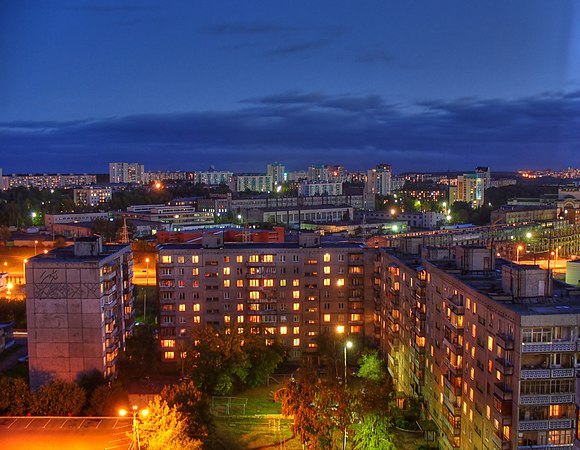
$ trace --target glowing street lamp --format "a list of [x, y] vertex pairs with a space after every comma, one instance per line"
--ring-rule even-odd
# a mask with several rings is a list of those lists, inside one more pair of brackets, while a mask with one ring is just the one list
[[144, 298], [143, 317], [143, 321], [145, 324], [146, 320], [146, 315], [147, 295], [147, 291], [149, 272], [148, 273], [149, 268], [149, 264], [150, 260], [148, 257], [145, 259], [146, 265], [146, 287], [144, 290]]
[[119, 409], [119, 415], [124, 418], [130, 412], [133, 414], [132, 430], [133, 438], [133, 448], [140, 450], [139, 430], [137, 424], [137, 417], [139, 416], [146, 417], [149, 413], [148, 409], [144, 409], [140, 410], [137, 405], [133, 405], [131, 411], [128, 411], [125, 409]]
[[27, 262], [28, 264], [28, 259], [24, 259], [23, 262], [23, 284], [26, 284], [26, 272], [25, 274], [26, 267]]
[[347, 349], [349, 349], [353, 347], [353, 343], [350, 341], [346, 341], [344, 347], [344, 376], [345, 388], [347, 384]]
[[39, 240], [35, 240], [34, 243], [34, 253], [36, 256], [37, 252], [37, 246], [39, 242], [37, 241]]
[[519, 259], [520, 251], [523, 250], [523, 246], [522, 245], [518, 245], [516, 249], [516, 262], [519, 263]]

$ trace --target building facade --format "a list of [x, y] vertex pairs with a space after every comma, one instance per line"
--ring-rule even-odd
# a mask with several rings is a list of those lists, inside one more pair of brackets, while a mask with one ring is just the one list
[[87, 187], [85, 188], [80, 188], [74, 189], [73, 194], [73, 198], [76, 205], [81, 206], [97, 206], [103, 203], [111, 202], [112, 198], [112, 187]]
[[13, 174], [9, 175], [4, 175], [1, 180], [3, 190], [19, 187], [45, 189], [53, 189], [80, 186], [86, 186], [96, 184], [96, 175], [82, 174]]
[[553, 280], [550, 273], [535, 266], [523, 266], [499, 260], [495, 265], [492, 251], [486, 248], [458, 247], [451, 253], [449, 249], [423, 249], [421, 258], [418, 247], [411, 246], [404, 252], [393, 250], [382, 252], [381, 275], [382, 290], [378, 326], [381, 330], [381, 346], [388, 360], [389, 370], [400, 393], [423, 401], [426, 417], [437, 426], [439, 449], [573, 449], [577, 427], [577, 402], [576, 374], [580, 367], [580, 290]]
[[237, 324], [241, 327], [254, 324], [263, 326], [288, 347], [290, 359], [296, 361], [305, 356], [316, 354], [319, 336], [323, 333], [344, 333], [363, 340], [374, 340], [373, 312], [374, 308], [370, 278], [364, 275], [372, 268], [372, 256], [362, 245], [349, 243], [321, 244], [319, 234], [303, 233], [298, 243], [232, 244], [222, 243], [220, 235], [203, 236], [202, 244], [167, 244], [158, 247], [157, 273], [160, 307], [160, 337], [164, 360], [169, 361], [175, 359], [178, 336], [187, 335], [197, 323], [219, 327]]
[[144, 165], [136, 163], [117, 162], [119, 163], [109, 163], [109, 177], [110, 183], [123, 184], [135, 183], [140, 184], [144, 182], [144, 173], [145, 175]]
[[132, 256], [131, 247], [127, 245], [103, 245], [100, 237], [79, 238], [73, 246], [55, 249], [45, 254], [40, 254], [30, 259], [26, 267], [26, 283], [29, 365], [31, 388], [36, 389], [52, 379], [75, 381], [84, 373], [96, 371], [109, 379], [116, 377], [119, 353], [125, 346], [125, 340], [132, 333], [134, 326], [134, 303], [132, 279]]

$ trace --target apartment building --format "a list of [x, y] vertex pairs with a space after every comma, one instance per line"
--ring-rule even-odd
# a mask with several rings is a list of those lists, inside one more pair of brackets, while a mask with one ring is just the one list
[[47, 253], [30, 258], [26, 266], [26, 284], [29, 364], [31, 388], [36, 389], [52, 379], [75, 381], [81, 374], [96, 370], [109, 379], [116, 377], [119, 352], [125, 347], [125, 340], [132, 332], [134, 325], [134, 303], [132, 279], [132, 251], [129, 245], [103, 245], [101, 237], [78, 238], [73, 246], [54, 249]]
[[82, 174], [13, 174], [1, 176], [2, 185], [2, 189], [6, 190], [17, 187], [45, 189], [53, 189], [96, 184], [96, 175]]
[[73, 194], [74, 203], [79, 206], [97, 206], [103, 203], [111, 202], [112, 198], [112, 187], [98, 187], [90, 186], [92, 187], [78, 188], [74, 189]]
[[236, 244], [223, 242], [220, 235], [204, 235], [201, 244], [170, 244], [158, 246], [157, 275], [160, 306], [160, 337], [164, 361], [175, 359], [176, 340], [183, 335], [187, 335], [195, 324], [206, 324], [218, 327], [234, 324], [242, 326], [255, 324], [267, 327], [267, 331], [277, 336], [289, 350], [289, 357], [294, 360], [317, 352], [317, 337], [322, 333], [345, 333], [362, 341], [374, 339], [372, 279], [364, 275], [372, 269], [372, 255], [362, 245], [353, 243], [321, 243], [319, 234], [303, 233], [297, 243]]
[[439, 449], [568, 449], [574, 446], [577, 426], [576, 374], [580, 367], [580, 290], [552, 279], [549, 272], [536, 266], [523, 266], [500, 260], [495, 263], [489, 249], [477, 247], [458, 247], [451, 253], [449, 249], [424, 249], [421, 259], [416, 245], [401, 251], [385, 251], [381, 256], [381, 309], [378, 317], [383, 351], [387, 356], [389, 369], [400, 392], [423, 401], [427, 418], [433, 421], [439, 431]]
[[137, 163], [117, 162], [109, 163], [109, 177], [110, 183], [118, 183], [122, 184], [135, 183], [141, 184], [144, 180], [144, 173], [145, 175], [144, 165]]

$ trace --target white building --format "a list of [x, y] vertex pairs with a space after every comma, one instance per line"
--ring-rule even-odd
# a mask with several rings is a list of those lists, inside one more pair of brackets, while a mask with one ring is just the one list
[[477, 167], [474, 173], [465, 173], [457, 177], [457, 186], [450, 186], [449, 190], [450, 194], [450, 203], [457, 201], [468, 203], [474, 207], [481, 207], [484, 203], [484, 196], [485, 190], [491, 187], [491, 173], [488, 167]]
[[225, 171], [207, 171], [203, 172], [194, 172], [194, 182], [206, 185], [229, 185], [233, 176], [233, 172]]
[[318, 183], [303, 183], [299, 184], [298, 189], [298, 195], [301, 196], [331, 195], [342, 195], [342, 182], [320, 182]]
[[392, 186], [391, 182], [392, 176], [392, 169], [390, 165], [385, 164], [381, 164], [367, 172], [366, 192], [383, 196], [392, 194]]
[[144, 179], [144, 165], [137, 163], [131, 163], [121, 162], [119, 163], [109, 163], [109, 175], [111, 183], [143, 183]]
[[284, 183], [285, 179], [285, 167], [282, 163], [275, 162], [267, 166], [267, 175], [270, 176], [274, 185], [280, 184]]
[[231, 189], [236, 192], [243, 192], [247, 190], [254, 192], [272, 192], [273, 188], [273, 184], [272, 177], [268, 175], [258, 174], [241, 174], [232, 176]]

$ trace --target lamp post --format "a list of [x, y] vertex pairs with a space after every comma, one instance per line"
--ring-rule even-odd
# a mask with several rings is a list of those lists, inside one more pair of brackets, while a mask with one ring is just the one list
[[[145, 418], [149, 413], [148, 409], [144, 409], [140, 410], [137, 405], [133, 405], [130, 412], [131, 412], [133, 416], [132, 426], [133, 444], [133, 448], [140, 450], [139, 432], [137, 424], [137, 418], [139, 414]], [[126, 409], [122, 409], [118, 411], [120, 416], [125, 417], [129, 413]]]
[[38, 254], [37, 253], [37, 246], [39, 242], [37, 241], [39, 240], [35, 240], [34, 243], [34, 255]]
[[347, 384], [347, 349], [353, 348], [352, 347], [353, 345], [351, 341], [346, 341], [345, 345], [344, 346], [344, 378], [345, 388]]
[[516, 262], [519, 263], [519, 259], [520, 251], [523, 250], [523, 246], [522, 245], [518, 245], [516, 249]]

